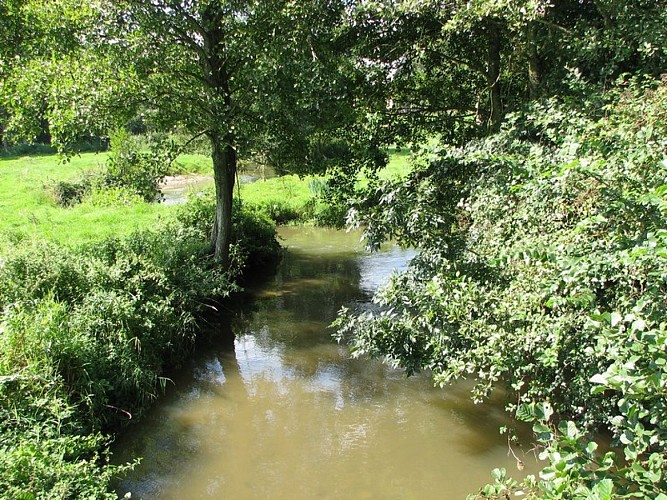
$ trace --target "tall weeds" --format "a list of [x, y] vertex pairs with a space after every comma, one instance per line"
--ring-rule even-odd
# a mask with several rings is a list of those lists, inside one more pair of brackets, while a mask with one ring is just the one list
[[192, 349], [202, 313], [238, 288], [233, 284], [246, 259], [251, 259], [258, 247], [275, 248], [275, 232], [269, 225], [248, 237], [247, 233], [258, 226], [257, 217], [247, 214], [237, 221], [237, 264], [234, 272], [222, 272], [207, 256], [208, 242], [194, 226], [195, 218], [152, 231], [138, 232], [124, 239], [113, 238], [76, 248], [67, 248], [43, 242], [16, 245], [0, 263], [0, 493], [0, 497], [21, 498], [73, 498], [106, 496], [110, 479], [125, 468], [110, 467], [105, 452], [109, 440], [102, 433], [113, 431], [140, 415], [159, 394], [164, 386], [164, 371], [180, 364]]

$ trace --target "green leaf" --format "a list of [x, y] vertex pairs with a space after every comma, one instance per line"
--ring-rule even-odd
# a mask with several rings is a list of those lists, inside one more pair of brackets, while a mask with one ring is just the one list
[[617, 312], [613, 312], [611, 313], [610, 322], [611, 326], [614, 327], [618, 325], [619, 323], [623, 321], [623, 316]]
[[521, 404], [518, 408], [516, 412], [516, 419], [526, 422], [530, 422], [534, 420], [536, 415], [535, 412], [534, 404]]
[[548, 421], [553, 414], [553, 408], [549, 402], [543, 402], [535, 405], [535, 413], [537, 418], [541, 420]]
[[592, 489], [592, 494], [596, 500], [611, 500], [613, 492], [614, 487], [613, 482], [609, 479], [603, 479], [595, 485]]
[[491, 475], [494, 480], [498, 482], [502, 481], [505, 478], [506, 474], [506, 469], [502, 468], [496, 468], [492, 470]]

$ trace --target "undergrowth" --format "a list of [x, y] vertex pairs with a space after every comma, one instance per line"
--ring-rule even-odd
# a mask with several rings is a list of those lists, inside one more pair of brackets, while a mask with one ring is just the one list
[[71, 248], [43, 241], [21, 241], [8, 250], [0, 263], [0, 498], [91, 498], [114, 497], [108, 493], [110, 480], [132, 465], [111, 466], [107, 457], [110, 434], [139, 417], [168, 384], [164, 371], [178, 366], [192, 350], [202, 316], [237, 288], [234, 284], [245, 267], [263, 262], [278, 251], [273, 224], [253, 213], [238, 211], [235, 220], [234, 264], [225, 272], [210, 259], [207, 226], [188, 214], [207, 215], [193, 206], [182, 207], [180, 219], [152, 230], [140, 231], [126, 237], [112, 238]]

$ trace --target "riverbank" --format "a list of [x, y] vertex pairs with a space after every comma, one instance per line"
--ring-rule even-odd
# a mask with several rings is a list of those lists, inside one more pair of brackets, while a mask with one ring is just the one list
[[[138, 419], [170, 382], [164, 377], [165, 369], [180, 365], [190, 355], [202, 316], [236, 290], [236, 282], [245, 265], [260, 266], [278, 249], [270, 216], [279, 221], [278, 204], [292, 203], [301, 218], [303, 207], [315, 206], [314, 178], [287, 177], [263, 180], [241, 186], [242, 203], [235, 212], [236, 260], [232, 272], [220, 272], [206, 257], [213, 205], [211, 196], [190, 196], [191, 203], [183, 205], [152, 203], [114, 192], [96, 192], [69, 206], [59, 206], [53, 195], [53, 185], [74, 185], [105, 166], [106, 154], [85, 153], [64, 164], [55, 156], [0, 157], [0, 232], [4, 237], [0, 249], [0, 422], [1, 462], [0, 489], [8, 499], [28, 494], [55, 498], [110, 497], [109, 483], [129, 466], [110, 465], [108, 446], [117, 430]], [[180, 165], [170, 183], [207, 176], [204, 158], [191, 155]], [[188, 173], [187, 164], [196, 166]]]
[[266, 218], [238, 209], [234, 222], [237, 238], [234, 266], [225, 272], [208, 258], [208, 240], [177, 213], [175, 219], [150, 229], [70, 247], [43, 240], [17, 242], [7, 245], [0, 270], [0, 422], [0, 490], [3, 498], [19, 498], [29, 495], [47, 498], [99, 498], [110, 496], [108, 482], [127, 467], [108, 464], [108, 446], [115, 432], [139, 418], [166, 387], [165, 369], [180, 365], [192, 351], [204, 315], [239, 288], [235, 285], [246, 261], [256, 260], [256, 253], [278, 249], [273, 225]]
[[[1, 444], [0, 491], [13, 499], [25, 494], [52, 497], [110, 497], [108, 483], [127, 467], [110, 465], [108, 447], [115, 432], [138, 419], [170, 382], [164, 376], [166, 366], [172, 369], [190, 356], [203, 314], [237, 289], [236, 282], [247, 266], [258, 269], [271, 260], [277, 249], [274, 222], [317, 221], [318, 213], [326, 211], [327, 203], [318, 197], [325, 184], [324, 178], [290, 176], [270, 178], [260, 177], [239, 185], [241, 200], [235, 213], [235, 264], [231, 272], [220, 272], [206, 256], [214, 203], [207, 181], [211, 173], [210, 159], [200, 155], [179, 156], [162, 188], [180, 189], [178, 204], [150, 203], [122, 191], [92, 191], [64, 207], [58, 195], [64, 189], [75, 189], [105, 168], [108, 153], [84, 153], [64, 163], [55, 155], [0, 157], [0, 302], [0, 440]], [[408, 154], [394, 154], [388, 176], [406, 172]]]
[[55, 157], [29, 157], [0, 160], [0, 213], [4, 238], [0, 250], [0, 493], [0, 498], [115, 498], [108, 483], [129, 466], [110, 466], [108, 448], [117, 431], [140, 418], [169, 382], [164, 376], [166, 367], [178, 366], [190, 355], [204, 314], [216, 307], [237, 289], [236, 281], [245, 263], [278, 249], [274, 227], [267, 218], [247, 210], [237, 210], [234, 222], [237, 240], [233, 268], [223, 272], [208, 259], [208, 236], [193, 226], [190, 205], [174, 207], [132, 199], [126, 204], [121, 198], [101, 200], [102, 193], [69, 207], [57, 206], [49, 195], [49, 187], [59, 181], [74, 181], [99, 167], [105, 156], [87, 154], [60, 165]]
[[[0, 249], [2, 255], [4, 243], [37, 239], [51, 241], [61, 244], [76, 245], [100, 240], [110, 236], [124, 236], [173, 218], [173, 205], [164, 203], [148, 203], [130, 196], [99, 193], [67, 207], [59, 206], [53, 192], [55, 186], [62, 181], [74, 185], [102, 170], [108, 157], [108, 153], [82, 153], [65, 163], [56, 155], [0, 157]], [[245, 204], [258, 207], [278, 223], [299, 222], [328, 223], [328, 208], [324, 194], [326, 178], [315, 176], [300, 177], [293, 175], [278, 177], [262, 177], [249, 171], [248, 176], [255, 178], [256, 182], [239, 183], [237, 192]], [[178, 195], [179, 201], [206, 188], [206, 179], [212, 177], [212, 167], [207, 156], [190, 154], [178, 156], [172, 167], [172, 173], [166, 179], [165, 188], [184, 188]], [[389, 165], [379, 174], [384, 178], [405, 176], [409, 170], [410, 152], [391, 151]]]

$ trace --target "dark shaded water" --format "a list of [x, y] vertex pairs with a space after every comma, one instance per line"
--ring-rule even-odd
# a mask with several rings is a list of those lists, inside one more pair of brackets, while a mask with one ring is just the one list
[[[141, 466], [118, 486], [118, 493], [132, 492], [132, 498], [190, 499], [195, 498], [463, 498], [490, 480], [490, 470], [501, 465], [518, 476], [514, 458], [508, 456], [507, 438], [499, 435], [498, 427], [509, 423], [499, 401], [477, 406], [469, 401], [466, 383], [444, 390], [434, 388], [427, 375], [406, 379], [403, 374], [375, 361], [351, 359], [347, 347], [334, 343], [327, 328], [342, 304], [365, 303], [393, 269], [403, 267], [412, 254], [395, 249], [369, 256], [361, 251], [357, 236], [323, 229], [283, 229], [282, 235], [289, 250], [274, 278], [254, 291], [252, 302], [220, 328], [220, 341], [200, 351], [190, 365], [174, 379], [175, 385], [146, 418], [126, 434], [116, 448], [117, 460], [145, 457]], [[223, 340], [230, 329], [236, 337], [233, 342]], [[530, 469], [534, 459], [522, 456]]]

